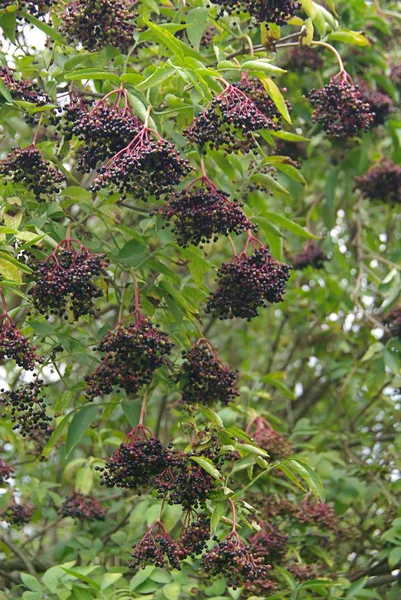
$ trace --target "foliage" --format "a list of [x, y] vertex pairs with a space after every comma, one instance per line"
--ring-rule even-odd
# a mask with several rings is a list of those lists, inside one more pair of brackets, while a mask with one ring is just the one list
[[401, 533], [399, 457], [401, 365], [400, 317], [401, 259], [399, 222], [401, 145], [399, 40], [401, 25], [396, 2], [351, 0], [261, 2], [169, 2], [109, 0], [61, 2], [9, 1], [0, 10], [3, 47], [0, 56], [0, 120], [2, 131], [0, 173], [0, 280], [3, 308], [0, 323], [2, 386], [0, 532], [0, 598], [79, 600], [140, 598], [150, 600], [364, 599], [395, 600], [400, 597]]

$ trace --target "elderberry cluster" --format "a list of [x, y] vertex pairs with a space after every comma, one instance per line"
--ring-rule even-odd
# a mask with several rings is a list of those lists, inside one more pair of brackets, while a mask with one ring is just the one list
[[324, 261], [328, 261], [330, 259], [328, 257], [321, 247], [316, 244], [312, 242], [308, 242], [300, 253], [299, 253], [293, 258], [292, 265], [294, 269], [298, 270], [302, 270], [310, 266], [316, 269], [322, 269], [324, 266]]
[[217, 274], [219, 282], [218, 289], [207, 298], [206, 312], [217, 316], [221, 319], [238, 317], [250, 320], [259, 314], [258, 309], [262, 307], [266, 307], [267, 303], [276, 303], [282, 301], [285, 290], [285, 285], [289, 278], [291, 267], [285, 264], [280, 263], [273, 259], [267, 248], [261, 247], [254, 252], [250, 257], [243, 253], [235, 257], [232, 261], [224, 263], [219, 269]]
[[401, 203], [401, 167], [389, 159], [384, 159], [374, 164], [364, 175], [355, 178], [357, 186], [365, 198], [372, 200], [377, 200], [386, 201], [392, 203]]
[[205, 572], [208, 577], [213, 576], [217, 577], [221, 576], [225, 576], [227, 580], [227, 585], [235, 589], [241, 586], [244, 581], [253, 581], [262, 576], [266, 573], [266, 568], [260, 559], [253, 556], [249, 548], [244, 545], [235, 531], [232, 531], [224, 540], [217, 542], [215, 546], [203, 555], [201, 563]]
[[230, 15], [234, 13], [239, 14], [242, 12], [248, 12], [251, 16], [255, 18], [258, 23], [273, 23], [279, 25], [285, 25], [288, 19], [294, 16], [301, 6], [299, 2], [292, 0], [210, 0], [221, 7], [221, 15], [225, 11]]
[[52, 167], [50, 162], [44, 159], [40, 151], [34, 144], [30, 146], [16, 149], [0, 162], [0, 175], [5, 178], [5, 185], [10, 182], [17, 183], [22, 183], [28, 187], [34, 194], [37, 201], [43, 203], [46, 199], [42, 195], [51, 195], [60, 193], [60, 184], [64, 182], [65, 178], [64, 174]]
[[253, 133], [262, 129], [278, 129], [273, 120], [263, 114], [249, 97], [235, 86], [229, 84], [223, 92], [213, 99], [204, 110], [183, 133], [189, 141], [217, 150], [222, 147], [226, 153], [241, 152], [247, 153], [256, 149], [257, 145]]
[[9, 418], [13, 425], [12, 429], [21, 433], [22, 437], [32, 436], [37, 431], [39, 431], [43, 440], [49, 437], [51, 433], [51, 429], [49, 425], [52, 419], [46, 415], [46, 409], [44, 389], [46, 387], [43, 380], [36, 378], [34, 381], [9, 391], [1, 389], [0, 402], [6, 409], [7, 413], [2, 414], [2, 418]]
[[4, 66], [0, 66], [0, 81], [2, 81], [9, 91], [14, 99], [33, 103], [39, 106], [43, 106], [50, 103], [51, 101], [50, 97], [35, 83], [26, 79], [16, 80], [14, 77], [12, 70]]
[[60, 516], [65, 517], [71, 517], [79, 519], [82, 521], [87, 520], [91, 521], [98, 520], [104, 520], [105, 518], [106, 510], [98, 500], [92, 496], [85, 495], [77, 492], [72, 492], [65, 500], [58, 510]]
[[352, 83], [344, 73], [340, 73], [341, 77], [332, 77], [329, 83], [319, 90], [314, 89], [309, 92], [309, 99], [314, 109], [312, 116], [312, 122], [320, 124], [326, 133], [338, 138], [351, 137], [356, 136], [361, 129], [368, 131], [373, 124], [375, 115], [372, 111], [370, 106], [364, 99], [357, 86]]
[[111, 393], [114, 389], [123, 390], [128, 394], [136, 393], [142, 386], [150, 382], [156, 369], [165, 364], [164, 356], [169, 355], [173, 346], [166, 333], [160, 331], [147, 319], [140, 312], [136, 312], [128, 318], [133, 317], [134, 321], [130, 323], [126, 319], [118, 324], [103, 337], [96, 349], [106, 354], [99, 365], [92, 373], [85, 377], [87, 388], [86, 394], [89, 400], [93, 400], [95, 397]]
[[229, 200], [229, 194], [204, 179], [200, 188], [191, 187], [179, 192], [174, 193], [169, 201], [160, 208], [159, 212], [166, 221], [166, 226], [171, 224], [171, 229], [176, 238], [177, 244], [186, 248], [190, 243], [196, 246], [217, 240], [219, 234], [227, 236], [231, 233], [238, 235], [245, 230], [256, 230], [257, 226], [250, 221], [241, 208], [242, 204]]
[[27, 524], [31, 519], [34, 512], [35, 508], [34, 506], [26, 503], [22, 504], [18, 504], [17, 502], [13, 501], [4, 511], [0, 513], [0, 520], [4, 521], [10, 524], [19, 526]]
[[[54, 0], [19, 0], [18, 5], [19, 9], [24, 10], [33, 16], [38, 18], [42, 18], [47, 14], [54, 3]], [[11, 5], [15, 6], [14, 0], [3, 0], [1, 3], [1, 8], [4, 9]], [[21, 20], [23, 19], [18, 12], [17, 15], [17, 19]]]
[[33, 371], [35, 367], [36, 362], [43, 363], [43, 357], [36, 355], [36, 349], [32, 344], [19, 330], [16, 325], [6, 313], [0, 316], [0, 361], [2, 362], [6, 358], [15, 360], [18, 366], [22, 367], [23, 369]]
[[373, 89], [367, 84], [365, 82], [361, 82], [359, 86], [363, 100], [368, 103], [374, 115], [372, 126], [383, 125], [385, 122], [391, 115], [394, 110], [394, 103], [391, 97], [381, 91]]
[[79, 41], [84, 48], [90, 51], [100, 51], [106, 46], [113, 46], [126, 54], [134, 44], [135, 23], [128, 4], [125, 0], [76, 0], [67, 5], [61, 16], [61, 32], [70, 44], [74, 45]]
[[[93, 254], [84, 246], [74, 239], [68, 239], [60, 242], [54, 252], [43, 261], [36, 260], [31, 264], [35, 283], [28, 293], [31, 297], [34, 308], [41, 314], [47, 315], [52, 314], [68, 319], [68, 309], [72, 314], [75, 321], [84, 315], [96, 315], [96, 310], [93, 300], [103, 295], [102, 290], [94, 285], [92, 279], [100, 275], [101, 271], [108, 265], [104, 254]], [[77, 250], [74, 244], [78, 244]]]
[[108, 105], [102, 100], [90, 107], [89, 102], [80, 96], [71, 96], [71, 102], [64, 108], [60, 108], [53, 118], [53, 121], [69, 140], [73, 135], [83, 142], [83, 146], [79, 148], [77, 156], [78, 160], [77, 170], [88, 173], [97, 166], [100, 162], [104, 162], [121, 150], [137, 135], [142, 127], [141, 123], [128, 106], [121, 107], [117, 104]]
[[387, 313], [383, 318], [383, 323], [388, 326], [389, 332], [390, 337], [397, 337], [401, 338], [401, 306], [395, 306], [392, 310]]
[[[263, 85], [259, 79], [255, 77], [249, 78], [247, 76], [243, 76], [239, 82], [234, 84], [235, 87], [243, 92], [255, 105], [260, 112], [268, 118], [269, 128], [275, 130], [280, 129], [280, 124], [282, 117], [275, 104], [266, 91]], [[289, 102], [285, 100], [288, 111], [291, 112], [292, 108]]]
[[306, 70], [314, 71], [315, 72], [320, 70], [324, 63], [322, 58], [316, 50], [309, 46], [298, 46], [293, 48], [288, 58], [288, 66], [294, 71], [298, 72], [302, 72]]
[[285, 459], [292, 454], [293, 448], [292, 444], [286, 439], [285, 435], [275, 430], [266, 419], [260, 417], [256, 417], [247, 429], [247, 433], [259, 447], [267, 451], [272, 461]]
[[188, 510], [187, 517], [188, 523], [182, 528], [180, 539], [180, 543], [190, 557], [193, 558], [202, 553], [205, 548], [206, 548], [207, 542], [210, 538], [210, 518], [204, 513], [196, 514], [193, 518], [191, 510]]
[[154, 141], [150, 136], [150, 130], [144, 127], [130, 143], [99, 169], [99, 173], [92, 182], [91, 190], [96, 192], [105, 187], [113, 187], [121, 194], [129, 193], [146, 202], [149, 196], [154, 195], [156, 199], [171, 191], [174, 185], [178, 184], [192, 170], [187, 160], [181, 158], [173, 144], [159, 137]]
[[10, 465], [0, 457], [0, 485], [2, 485], [7, 481], [5, 480], [9, 479], [15, 470], [15, 468]]
[[147, 487], [151, 483], [152, 479], [167, 468], [170, 456], [169, 449], [163, 447], [161, 443], [147, 428], [142, 425], [137, 425], [129, 434], [119, 447], [106, 462], [105, 467], [95, 467], [101, 473], [100, 484], [109, 487], [114, 487], [135, 489], [141, 494], [141, 488]]
[[134, 545], [132, 554], [133, 560], [129, 565], [130, 568], [136, 568], [140, 565], [143, 570], [149, 562], [160, 568], [165, 568], [169, 564], [171, 568], [181, 570], [181, 561], [186, 558], [187, 554], [184, 549], [179, 543], [175, 542], [167, 532], [163, 524], [158, 520], [150, 527], [140, 542]]
[[236, 385], [238, 375], [238, 371], [234, 371], [222, 363], [219, 359], [216, 351], [207, 340], [200, 340], [194, 345], [189, 352], [183, 352], [184, 362], [176, 379], [177, 382], [181, 382], [182, 390], [182, 400], [187, 403], [192, 404], [201, 403], [199, 404], [207, 405], [220, 401], [225, 406], [239, 395]]
[[277, 529], [276, 529], [271, 526], [262, 528], [262, 531], [256, 533], [249, 538], [249, 542], [253, 555], [261, 560], [264, 564], [280, 562], [286, 554], [287, 548], [288, 536]]
[[306, 523], [329, 529], [333, 531], [337, 531], [337, 519], [334, 510], [327, 504], [323, 502], [317, 502], [315, 503], [311, 502], [307, 499], [300, 505], [298, 510], [295, 514], [295, 518], [301, 523]]

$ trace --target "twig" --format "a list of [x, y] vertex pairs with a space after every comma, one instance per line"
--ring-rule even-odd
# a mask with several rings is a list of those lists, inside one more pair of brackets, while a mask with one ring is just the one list
[[0, 534], [0, 542], [8, 546], [11, 551], [17, 556], [24, 565], [26, 569], [31, 575], [35, 576], [36, 572], [31, 561], [27, 557], [25, 553], [21, 552], [19, 548], [14, 545], [6, 536]]

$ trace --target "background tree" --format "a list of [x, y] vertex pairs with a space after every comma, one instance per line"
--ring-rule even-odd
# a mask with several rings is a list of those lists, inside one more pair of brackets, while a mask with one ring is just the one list
[[115, 0], [10, 2], [1, 4], [2, 51], [0, 55], [1, 195], [0, 258], [2, 313], [0, 317], [1, 395], [0, 598], [79, 600], [141, 598], [145, 600], [362, 599], [397, 600], [400, 596], [401, 534], [399, 457], [401, 364], [400, 247], [401, 156], [399, 14], [396, 2], [333, 1], [201, 2], [181, 3]]

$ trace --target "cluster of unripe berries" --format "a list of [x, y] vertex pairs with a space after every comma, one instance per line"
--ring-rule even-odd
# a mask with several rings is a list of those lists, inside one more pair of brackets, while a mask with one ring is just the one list
[[51, 314], [61, 316], [67, 320], [70, 311], [75, 321], [84, 315], [95, 316], [96, 310], [93, 300], [102, 296], [104, 292], [93, 283], [92, 279], [100, 275], [101, 271], [108, 265], [104, 254], [93, 254], [76, 239], [71, 238], [61, 241], [52, 254], [42, 261], [38, 260], [33, 260], [31, 265], [35, 282], [34, 286], [28, 292], [32, 299], [33, 306], [39, 313], [47, 316]]
[[12, 430], [18, 430], [23, 437], [32, 436], [34, 432], [39, 431], [43, 440], [49, 437], [51, 433], [50, 423], [52, 419], [47, 416], [45, 400], [46, 396], [44, 392], [45, 386], [44, 381], [36, 377], [34, 381], [20, 386], [13, 390], [7, 390], [1, 389], [0, 404], [8, 411], [2, 414], [2, 418], [9, 418], [13, 425]]
[[65, 175], [50, 165], [52, 164], [44, 158], [38, 147], [33, 144], [24, 148], [17, 148], [7, 156], [4, 160], [0, 161], [0, 176], [4, 177], [4, 184], [11, 182], [16, 184], [22, 183], [34, 194], [37, 201], [43, 203], [46, 199], [42, 195], [49, 195], [58, 194], [61, 188], [61, 184], [65, 181]]
[[317, 269], [322, 269], [324, 266], [324, 262], [330, 260], [326, 254], [320, 246], [310, 241], [309, 241], [299, 253], [293, 258], [292, 263], [293, 268], [297, 270], [302, 270], [310, 266], [311, 267]]
[[[224, 263], [219, 269], [217, 275], [219, 283], [217, 290], [208, 297], [206, 307], [206, 312], [224, 319], [238, 317], [250, 320], [258, 315], [259, 308], [264, 307], [269, 303], [276, 303], [282, 301], [286, 283], [290, 276], [291, 269], [288, 265], [280, 263], [273, 258], [268, 249], [250, 234], [244, 251], [237, 255], [229, 262]], [[246, 255], [250, 240], [254, 248], [254, 253], [250, 256]]]
[[98, 367], [89, 375], [85, 379], [87, 387], [86, 396], [92, 401], [95, 397], [111, 393], [113, 391], [124, 391], [128, 394], [136, 393], [142, 386], [150, 382], [156, 370], [165, 363], [165, 356], [170, 355], [173, 344], [169, 339], [167, 334], [161, 331], [156, 327], [137, 310], [131, 315], [119, 323], [104, 336], [95, 350], [105, 354]]
[[310, 91], [308, 97], [314, 109], [312, 116], [312, 121], [321, 125], [326, 133], [334, 137], [341, 138], [356, 136], [360, 130], [368, 131], [371, 127], [374, 121], [374, 115], [368, 102], [365, 101], [358, 87], [352, 81], [346, 73], [343, 71], [336, 76], [331, 78], [329, 83], [319, 90], [314, 89]]
[[229, 14], [245, 12], [249, 13], [258, 23], [273, 23], [279, 25], [285, 25], [288, 19], [294, 16], [301, 6], [299, 2], [292, 0], [210, 0], [215, 4], [221, 7], [221, 15], [225, 12]]
[[363, 175], [355, 178], [357, 183], [357, 187], [362, 193], [364, 197], [373, 200], [377, 200], [386, 201], [392, 203], [401, 203], [401, 167], [389, 159], [383, 159], [376, 163]]
[[255, 132], [262, 129], [276, 129], [277, 125], [268, 117], [260, 111], [254, 103], [238, 86], [228, 85], [218, 96], [214, 97], [210, 103], [183, 133], [189, 141], [199, 144], [203, 147], [207, 146], [216, 150], [223, 148], [226, 153], [241, 152], [248, 153], [258, 147], [254, 137]]
[[204, 405], [212, 404], [219, 401], [224, 405], [226, 405], [237, 397], [239, 393], [236, 387], [238, 372], [232, 370], [221, 362], [214, 347], [207, 340], [201, 339], [187, 352], [183, 352], [184, 362], [176, 379], [181, 384], [182, 392], [182, 400], [189, 404], [194, 404], [199, 403]]
[[86, 50], [92, 51], [101, 50], [106, 46], [113, 46], [119, 48], [123, 53], [127, 53], [134, 44], [135, 22], [127, 2], [123, 0], [76, 0], [67, 5], [61, 16], [62, 25], [60, 30], [68, 42], [74, 46], [78, 40]]
[[60, 516], [65, 517], [72, 517], [84, 521], [105, 520], [106, 510], [98, 500], [92, 496], [73, 491], [68, 497], [67, 497], [58, 510]]

